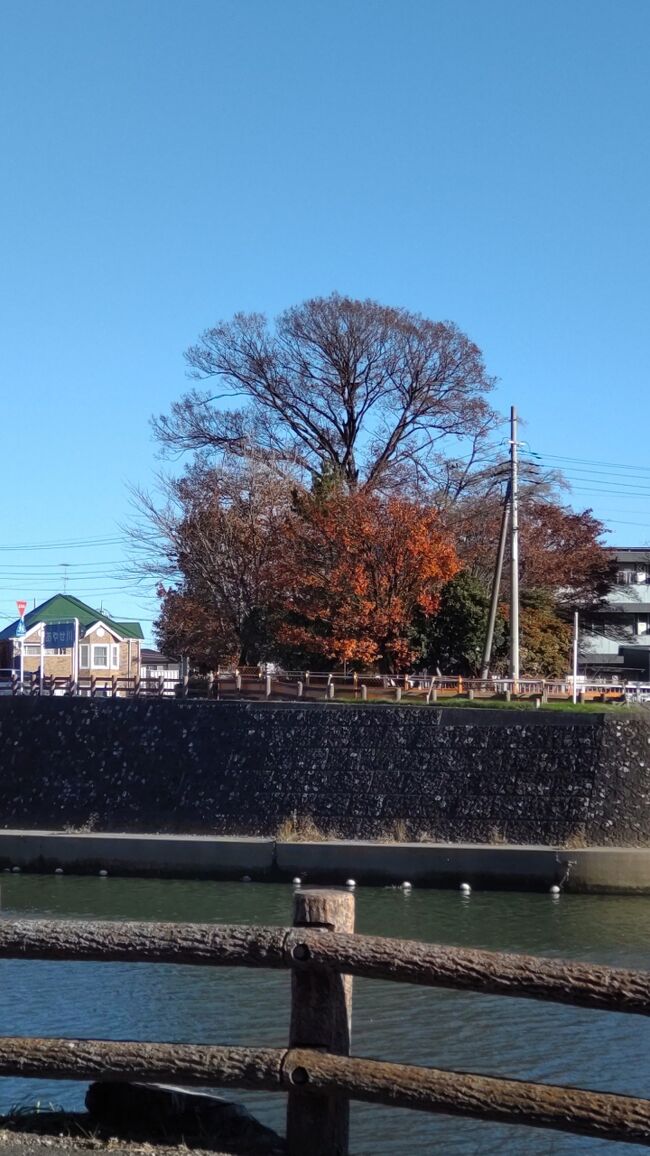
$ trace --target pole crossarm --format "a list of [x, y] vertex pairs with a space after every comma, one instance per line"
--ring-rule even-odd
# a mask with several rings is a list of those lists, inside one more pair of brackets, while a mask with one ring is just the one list
[[299, 1087], [302, 1094], [322, 1097], [338, 1093], [351, 1099], [510, 1124], [541, 1127], [597, 1138], [650, 1146], [650, 1101], [641, 1098], [512, 1080], [329, 1054], [313, 1049], [293, 1048], [283, 1049], [121, 1042], [69, 1039], [26, 1039], [1, 1037], [0, 1042], [0, 1076], [70, 1080], [107, 1080], [124, 1079], [202, 1086], [211, 1085], [286, 1092]]
[[304, 927], [291, 928], [235, 925], [86, 921], [24, 920], [0, 922], [0, 958], [179, 964], [187, 965], [281, 969], [322, 969], [358, 977], [541, 1000], [594, 1009], [650, 1016], [650, 972], [516, 954], [501, 953]]

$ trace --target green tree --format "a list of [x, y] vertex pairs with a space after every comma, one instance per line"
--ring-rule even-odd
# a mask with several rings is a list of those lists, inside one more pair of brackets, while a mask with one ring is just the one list
[[[474, 676], [479, 674], [486, 633], [490, 598], [481, 581], [467, 570], [460, 573], [444, 586], [441, 593], [439, 610], [434, 617], [420, 619], [418, 630], [423, 648], [422, 665], [432, 671], [438, 668], [444, 674], [455, 674]], [[503, 615], [499, 612], [496, 620], [493, 650], [493, 664], [504, 651], [506, 635], [506, 626]]]

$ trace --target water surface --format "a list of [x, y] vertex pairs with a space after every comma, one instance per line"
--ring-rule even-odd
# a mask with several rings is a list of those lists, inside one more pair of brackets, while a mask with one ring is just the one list
[[[643, 1017], [621, 1016], [519, 1000], [433, 990], [378, 982], [354, 981], [353, 1053], [383, 1059], [581, 1086], [642, 1096], [650, 1096], [650, 1024]], [[0, 961], [0, 1034], [39, 1035], [225, 1044], [285, 1046], [288, 1034], [289, 977], [286, 973], [155, 965]], [[558, 902], [543, 894], [476, 892], [467, 900], [455, 892], [360, 888], [357, 892], [357, 928], [361, 931], [457, 945], [526, 952], [650, 969], [650, 898], [563, 896]], [[287, 924], [290, 920], [292, 890], [283, 885], [3, 875], [0, 879], [2, 916], [174, 920]], [[630, 1156], [637, 1148], [528, 1129], [507, 1127], [363, 1105], [352, 1105], [352, 1156], [406, 1156], [437, 1152], [450, 1156], [511, 1153], [532, 1156]], [[0, 1111], [38, 1100], [76, 1108], [83, 1103], [84, 1083], [0, 1079]], [[234, 1093], [271, 1126], [283, 1129], [283, 1095]]]

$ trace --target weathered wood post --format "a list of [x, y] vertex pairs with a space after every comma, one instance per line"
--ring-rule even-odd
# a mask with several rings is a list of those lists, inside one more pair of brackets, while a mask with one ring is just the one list
[[361, 700], [366, 703], [368, 697], [367, 692], [367, 687], [364, 683], [361, 686]]
[[334, 683], [331, 680], [326, 687], [326, 698], [330, 701], [334, 699], [335, 689]]
[[271, 675], [267, 674], [266, 677], [265, 690], [265, 694], [266, 698], [270, 698], [272, 686], [271, 685], [272, 680], [271, 679]]
[[165, 680], [164, 675], [159, 675], [158, 680], [157, 692], [160, 698], [164, 697], [165, 691]]
[[209, 671], [207, 675], [206, 684], [206, 695], [208, 698], [212, 698], [214, 694], [214, 671]]
[[402, 697], [402, 689], [397, 685], [395, 688], [395, 700], [396, 702], [400, 702]]
[[473, 688], [469, 688], [468, 693], [468, 699], [470, 700], [474, 700], [475, 698], [475, 691]]
[[111, 698], [118, 698], [118, 677], [114, 674], [111, 679]]
[[297, 683], [297, 696], [299, 699], [303, 697], [304, 686], [302, 681], [298, 680]]
[[95, 675], [91, 673], [90, 680], [90, 697], [95, 699], [97, 691], [97, 680]]
[[242, 687], [242, 676], [238, 669], [235, 675], [235, 688], [237, 693], [241, 695]]
[[[289, 1046], [314, 1048], [340, 1055], [350, 1055], [352, 996], [352, 979], [324, 969], [314, 970], [292, 970], [292, 996]], [[287, 1104], [287, 1156], [348, 1156], [349, 1101], [341, 1095], [314, 1096], [300, 1092], [300, 1082], [296, 1079]], [[348, 891], [307, 889], [295, 892], [293, 927], [322, 928], [324, 934], [330, 931], [354, 933], [355, 907], [354, 895]], [[308, 959], [308, 949], [298, 943], [292, 951], [296, 961]]]

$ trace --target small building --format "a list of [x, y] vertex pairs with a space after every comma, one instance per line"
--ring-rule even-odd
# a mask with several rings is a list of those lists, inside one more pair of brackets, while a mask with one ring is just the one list
[[57, 594], [24, 615], [24, 634], [20, 618], [0, 632], [0, 668], [19, 670], [21, 663], [25, 675], [61, 678], [139, 677], [143, 634], [140, 623], [131, 621], [116, 621], [71, 595]]
[[163, 678], [167, 680], [179, 680], [181, 676], [181, 660], [169, 657], [156, 650], [144, 647], [141, 651], [141, 679], [157, 680]]

